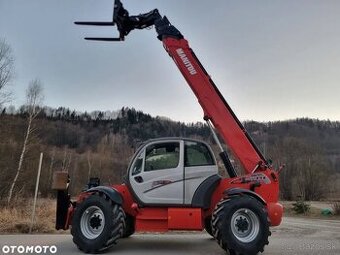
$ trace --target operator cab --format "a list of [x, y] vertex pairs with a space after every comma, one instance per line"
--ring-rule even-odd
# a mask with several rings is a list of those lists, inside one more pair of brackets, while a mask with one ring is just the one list
[[211, 187], [212, 183], [218, 184], [220, 177], [218, 174], [218, 169], [214, 155], [208, 144], [196, 140], [180, 138], [163, 138], [165, 139], [150, 140], [140, 146], [131, 162], [128, 173], [129, 185], [138, 203], [145, 206], [150, 205], [168, 205], [179, 205], [203, 207], [206, 194]]

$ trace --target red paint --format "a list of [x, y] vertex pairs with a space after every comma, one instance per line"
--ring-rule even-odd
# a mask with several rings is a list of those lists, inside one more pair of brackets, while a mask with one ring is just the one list
[[147, 232], [164, 232], [168, 231], [168, 208], [141, 208], [138, 213], [136, 217], [136, 223], [135, 227], [136, 231]]
[[158, 208], [148, 208], [140, 208], [138, 213], [136, 217], [136, 231], [143, 232], [165, 232], [169, 230], [202, 230], [204, 226], [203, 225], [202, 220], [203, 222], [202, 211], [200, 208]]
[[64, 228], [62, 229], [64, 230], [68, 230], [70, 225], [71, 225], [74, 212], [74, 208], [75, 209], [71, 203], [68, 209], [67, 216]]
[[280, 224], [282, 220], [283, 211], [283, 207], [281, 204], [277, 203], [270, 203], [267, 205], [268, 215], [270, 219], [271, 225], [272, 226], [276, 226], [280, 225]]
[[[137, 205], [136, 201], [134, 201], [133, 197], [128, 188], [127, 185], [123, 184], [119, 185], [112, 185], [112, 188], [119, 192], [122, 195], [123, 199], [123, 206], [122, 204], [123, 209], [126, 214], [130, 214], [132, 216], [136, 216], [138, 212], [138, 208], [135, 206]], [[134, 206], [132, 205], [135, 204]]]
[[168, 211], [168, 229], [171, 230], [203, 230], [204, 227], [202, 215], [202, 209], [198, 208], [169, 208]]

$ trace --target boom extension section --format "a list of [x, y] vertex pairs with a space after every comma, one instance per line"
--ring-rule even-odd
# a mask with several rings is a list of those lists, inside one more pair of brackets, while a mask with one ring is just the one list
[[[75, 22], [75, 24], [82, 25], [107, 26], [112, 26], [116, 25], [119, 32], [119, 37], [113, 38], [107, 38], [87, 37], [86, 40], [107, 41], [123, 41], [130, 32], [135, 29], [143, 29], [154, 25], [158, 35], [158, 39], [162, 41], [165, 49], [172, 58], [196, 96], [204, 112], [204, 119], [212, 123], [229, 147], [233, 154], [240, 162], [246, 173], [252, 173], [258, 170], [264, 170], [271, 167], [250, 137], [245, 129], [223, 97], [222, 95], [208, 74], [183, 36], [168, 20], [165, 16], [161, 16], [156, 8], [147, 13], [134, 16], [130, 16], [128, 11], [124, 8], [120, 0], [115, 0], [112, 22]], [[231, 164], [225, 150], [220, 154], [230, 177], [235, 177], [236, 173]]]

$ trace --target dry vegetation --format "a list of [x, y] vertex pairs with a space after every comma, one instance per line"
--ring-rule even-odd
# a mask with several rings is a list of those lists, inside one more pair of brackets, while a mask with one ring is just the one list
[[[338, 209], [339, 210], [340, 208], [340, 202], [322, 201], [323, 202], [315, 201], [310, 201], [304, 202], [309, 205], [310, 205], [310, 208], [308, 212], [300, 214], [298, 214], [294, 211], [293, 207], [294, 201], [280, 201], [283, 205], [284, 209], [284, 216], [305, 217], [314, 218], [327, 219], [340, 220], [340, 216], [339, 211], [336, 210], [336, 206], [339, 206]], [[329, 215], [323, 215], [322, 212], [323, 209], [330, 209], [333, 213]]]
[[336, 215], [340, 216], [340, 201], [336, 201], [338, 202], [333, 202], [332, 207], [333, 207], [333, 211], [334, 215]]
[[[11, 233], [28, 233], [30, 226], [32, 211], [33, 199], [15, 199], [11, 207], [7, 207], [5, 201], [2, 202], [0, 208], [0, 234]], [[55, 215], [56, 201], [52, 199], [39, 199], [37, 203], [35, 223], [32, 232], [35, 233], [54, 233], [58, 232], [54, 229], [55, 221]]]

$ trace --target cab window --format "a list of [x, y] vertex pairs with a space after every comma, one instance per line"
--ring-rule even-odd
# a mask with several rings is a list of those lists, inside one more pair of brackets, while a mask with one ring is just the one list
[[200, 143], [196, 142], [187, 142], [189, 141], [185, 142], [185, 166], [188, 167], [193, 166], [197, 166], [214, 165], [215, 163], [210, 151], [205, 144]]
[[144, 150], [140, 152], [140, 153], [135, 160], [135, 161], [132, 167], [132, 175], [135, 175], [141, 173], [143, 164], [144, 154]]
[[178, 166], [179, 162], [180, 148], [180, 144], [177, 142], [168, 142], [170, 143], [153, 144], [147, 147], [146, 151], [145, 160], [145, 164], [144, 171], [151, 171], [158, 170], [175, 168]]

